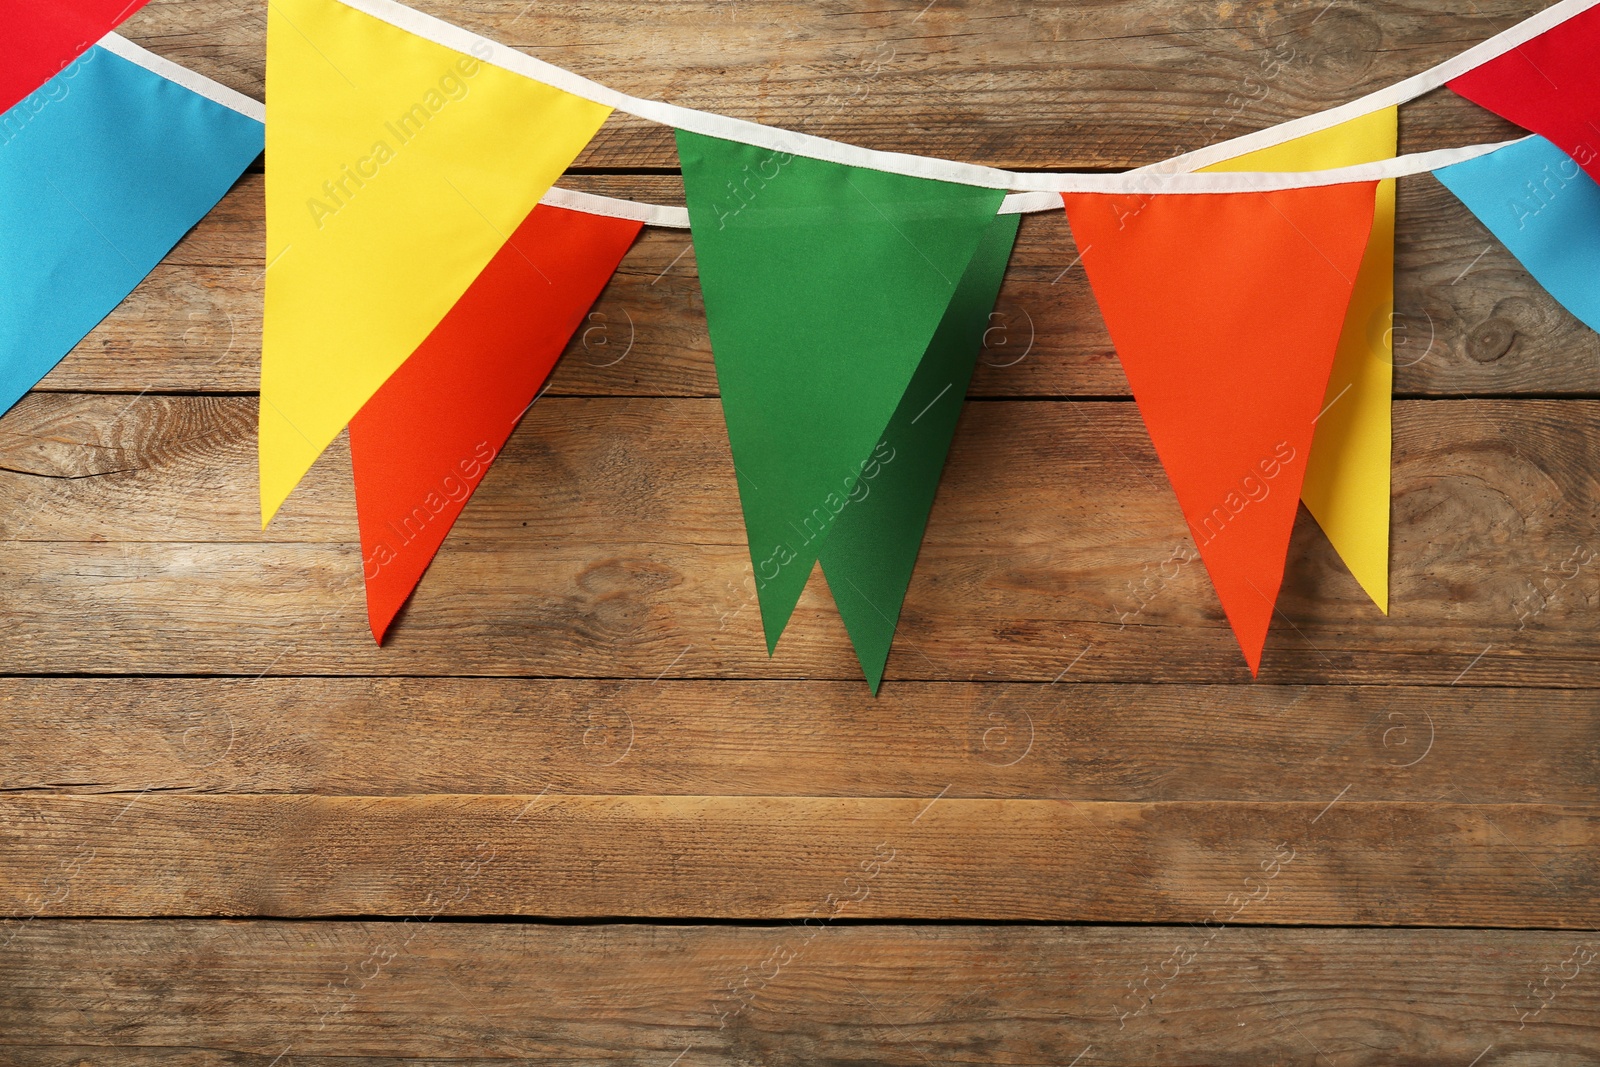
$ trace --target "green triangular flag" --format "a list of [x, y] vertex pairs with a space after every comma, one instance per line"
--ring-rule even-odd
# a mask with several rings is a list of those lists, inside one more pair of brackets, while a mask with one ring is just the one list
[[[838, 516], [863, 498], [859, 484], [914, 378], [1004, 197], [1003, 192], [830, 163], [681, 131], [677, 138], [707, 317], [769, 650], [774, 648]], [[875, 539], [855, 534], [849, 543], [870, 545]]]
[[893, 635], [965, 396], [1015, 240], [1020, 215], [996, 216], [967, 270], [929, 348], [858, 485], [855, 497], [838, 517], [820, 550], [820, 560], [831, 591], [874, 694], [881, 682]]

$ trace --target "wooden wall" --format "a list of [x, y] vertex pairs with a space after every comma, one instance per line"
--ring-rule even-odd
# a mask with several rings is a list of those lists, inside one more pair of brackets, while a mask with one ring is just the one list
[[[24, 1065], [761, 1064], [1600, 1064], [1600, 660], [1595, 653], [1600, 582], [1600, 340], [1561, 310], [1430, 176], [1399, 186], [1392, 615], [1371, 607], [1303, 511], [1260, 679], [1251, 681], [1150, 447], [1059, 215], [1026, 219], [918, 563], [881, 697], [870, 697], [819, 575], [773, 658], [764, 652], [688, 235], [645, 233], [466, 511], [383, 649], [367, 633], [346, 445], [336, 443], [266, 532], [257, 523], [254, 442], [264, 240], [259, 166], [0, 427], [0, 1063]], [[420, 0], [419, 7], [621, 89], [867, 145], [1019, 168], [1127, 168], [1327, 106], [1421, 70], [1533, 13], [1539, 0], [1093, 0], [1089, 2], [789, 0]], [[123, 31], [146, 47], [261, 99], [265, 5], [257, 0], [154, 0]], [[621, 196], [682, 203], [668, 131], [614, 118], [564, 184]], [[1511, 136], [1511, 127], [1445, 93], [1402, 111], [1403, 148], [1421, 150]]]

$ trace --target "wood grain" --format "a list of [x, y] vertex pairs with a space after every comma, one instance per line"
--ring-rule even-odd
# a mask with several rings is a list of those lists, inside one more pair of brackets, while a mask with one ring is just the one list
[[875, 698], [855, 682], [541, 681], [514, 679], [7, 679], [0, 684], [0, 791], [99, 793], [173, 792], [352, 795], [575, 793], [625, 795], [990, 798], [1134, 801], [1324, 801], [1342, 791], [1368, 801], [1591, 804], [1600, 780], [1600, 699], [1593, 691], [1399, 687], [1143, 686], [899, 683]]
[[[17, 632], [0, 650], [0, 669], [18, 673], [469, 674], [568, 677], [857, 679], [857, 667], [824, 585], [815, 577], [773, 659], [765, 655], [719, 406], [714, 399], [545, 399], [527, 417], [447, 541], [387, 645], [377, 649], [367, 633], [346, 452], [330, 452], [265, 534], [257, 528], [252, 398], [30, 396], [0, 424], [0, 530], [9, 580], [0, 590], [0, 606]], [[888, 672], [893, 679], [1220, 683], [1250, 680], [1135, 411], [1130, 403], [984, 402], [968, 404], [905, 606]], [[1279, 683], [1595, 685], [1595, 625], [1600, 403], [1567, 401], [1414, 401], [1397, 406], [1392, 616], [1382, 617], [1363, 596], [1308, 517], [1298, 526], [1261, 678]]]
[[1530, 927], [1600, 926], [1600, 810], [1594, 805], [1370, 802], [1346, 792], [1312, 802], [1109, 802], [920, 798], [857, 798], [532, 795], [371, 797], [141, 793], [118, 795], [8, 794], [0, 798], [0, 916], [416, 916], [421, 914], [798, 920], [833, 913], [851, 918]]
[[[1393, 330], [1397, 391], [1402, 395], [1600, 394], [1600, 339], [1553, 301], [1465, 209], [1430, 176], [1400, 183], [1395, 318], [1371, 327]], [[249, 175], [39, 387], [51, 391], [253, 392], [258, 388], [264, 237], [261, 175]], [[651, 228], [643, 234], [573, 340], [551, 383], [551, 395], [715, 396], [716, 386], [693, 252], [686, 232]], [[1129, 391], [1081, 268], [1063, 214], [1026, 217], [993, 317], [971, 392], [981, 396], [1123, 396]], [[681, 180], [674, 176], [574, 176], [562, 184], [625, 198], [682, 204]]]
[[[1143, 430], [1060, 214], [1025, 219], [912, 587], [882, 696], [869, 696], [824, 585], [814, 579], [775, 658], [764, 655], [688, 235], [650, 230], [630, 253], [381, 650], [367, 636], [346, 448], [339, 442], [266, 532], [255, 521], [254, 437], [265, 238], [258, 166], [0, 427], [0, 1063], [31, 1067], [378, 1067], [520, 1063], [858, 1067], [862, 1064], [1600, 1065], [1599, 667], [1594, 653], [1600, 592], [1600, 340], [1559, 308], [1433, 178], [1401, 182], [1396, 307], [1396, 436], [1393, 617], [1377, 614], [1302, 513], [1261, 681], [1250, 681]], [[1130, 167], [1328, 106], [1419, 71], [1532, 14], [1540, 0], [1215, 2], [911, 0], [899, 9], [847, 2], [415, 0], [418, 7], [628, 91], [868, 145], [1017, 168]], [[256, 0], [155, 0], [124, 27], [135, 41], [261, 99], [265, 5]], [[562, 184], [639, 200], [683, 202], [669, 131], [615, 115]], [[1401, 145], [1411, 151], [1510, 137], [1513, 128], [1445, 91], [1404, 109]]]
[[865, 1064], [1071, 1064], [1243, 1067], [1310, 1062], [1356, 1067], [1397, 1064], [1588, 1065], [1600, 1064], [1600, 982], [1585, 960], [1598, 943], [1594, 935], [1536, 931], [1226, 929], [1212, 939], [1188, 927], [756, 927], [325, 922], [100, 922], [27, 923], [0, 956], [0, 1055], [19, 1067], [47, 1065], [305, 1067], [527, 1063], [843, 1067]]
[[[1143, 164], [1361, 96], [1438, 63], [1533, 14], [1542, 4], [1528, 0], [1483, 0], [1463, 8], [1406, 0], [1261, 5], [1160, 0], [1007, 4], [913, 1], [889, 7], [832, 0], [672, 0], [644, 5], [585, 0], [529, 9], [525, 0], [414, 0], [412, 6], [637, 96], [650, 97], [878, 148], [1022, 168], [1123, 167]], [[140, 44], [262, 100], [266, 6], [257, 0], [157, 0], [127, 22], [125, 33]], [[1407, 110], [1406, 147], [1420, 149], [1506, 139], [1510, 126], [1441, 92]], [[615, 115], [578, 162], [589, 167], [676, 167], [670, 130]]]

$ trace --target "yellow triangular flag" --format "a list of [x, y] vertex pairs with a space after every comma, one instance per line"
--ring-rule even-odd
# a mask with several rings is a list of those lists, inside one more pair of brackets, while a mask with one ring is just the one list
[[268, 6], [267, 269], [259, 426], [260, 493], [264, 525], [339, 431], [435, 327], [605, 121], [609, 109], [400, 29], [334, 0], [274, 0]]
[[[1308, 461], [1301, 497], [1355, 578], [1383, 612], [1387, 613], [1392, 429], [1391, 418], [1393, 369], [1392, 334], [1395, 209], [1394, 180], [1378, 183], [1376, 208], [1367, 250], [1358, 275]], [[1329, 169], [1389, 159], [1397, 153], [1397, 109], [1391, 107], [1279, 145], [1208, 167], [1207, 171], [1301, 171]]]

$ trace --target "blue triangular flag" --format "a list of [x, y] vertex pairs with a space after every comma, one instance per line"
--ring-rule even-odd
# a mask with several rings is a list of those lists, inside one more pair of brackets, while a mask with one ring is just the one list
[[0, 117], [0, 414], [9, 409], [140, 282], [189, 229], [211, 209], [262, 150], [264, 127], [249, 111], [252, 102], [118, 39], [106, 38]]
[[1600, 186], [1570, 157], [1546, 138], [1535, 135], [1490, 153], [1435, 171], [1435, 176], [1482, 221], [1550, 295], [1592, 329], [1600, 331]]

